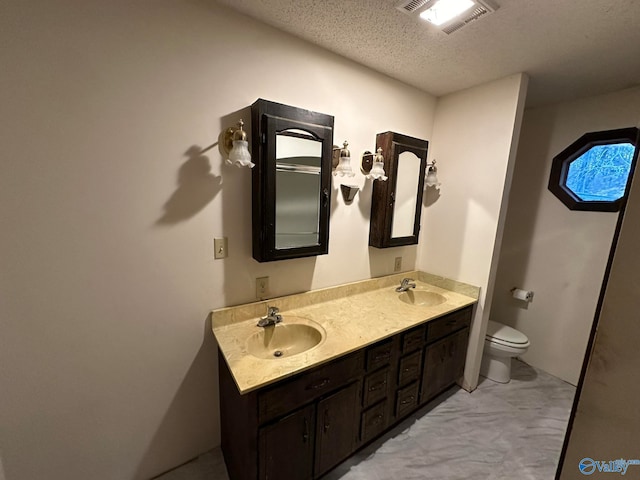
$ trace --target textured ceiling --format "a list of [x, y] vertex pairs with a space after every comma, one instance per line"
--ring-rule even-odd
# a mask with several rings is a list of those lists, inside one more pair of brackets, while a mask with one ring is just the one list
[[613, 91], [640, 84], [640, 0], [496, 0], [499, 10], [470, 24], [448, 36], [419, 18], [407, 16], [394, 8], [398, 0], [216, 0], [226, 6], [435, 95], [439, 96], [519, 72], [526, 72], [531, 77], [527, 104], [537, 105]]

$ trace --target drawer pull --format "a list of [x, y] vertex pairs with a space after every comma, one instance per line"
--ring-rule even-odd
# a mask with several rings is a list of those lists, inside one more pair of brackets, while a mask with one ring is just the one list
[[413, 402], [415, 399], [416, 398], [412, 395], [406, 399], [401, 401], [401, 405], [406, 405]]
[[306, 387], [306, 390], [317, 390], [325, 387], [330, 384], [330, 380], [329, 378], [325, 378], [320, 381], [314, 384], [312, 384]]
[[368, 390], [370, 392], [381, 389], [385, 387], [387, 383], [386, 381], [382, 381], [369, 387]]
[[377, 415], [373, 417], [371, 424], [372, 425], [376, 425], [380, 423], [383, 419], [383, 414], [377, 414]]
[[387, 351], [379, 353], [380, 354], [375, 355], [374, 360], [375, 361], [380, 361], [386, 359], [387, 359], [390, 357], [391, 353], [388, 349]]
[[324, 433], [325, 433], [329, 430], [330, 426], [329, 412], [326, 410], [325, 409], [324, 416], [324, 420], [323, 425]]
[[303, 439], [303, 443], [307, 443], [307, 442], [309, 439], [309, 427], [307, 418], [305, 416], [304, 420]]

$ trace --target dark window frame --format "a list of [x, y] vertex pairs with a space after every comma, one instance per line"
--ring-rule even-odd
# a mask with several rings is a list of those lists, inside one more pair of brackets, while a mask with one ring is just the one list
[[[548, 189], [571, 210], [588, 211], [616, 212], [620, 210], [622, 205], [626, 200], [630, 183], [638, 156], [640, 141], [640, 130], [635, 127], [586, 133], [556, 156], [553, 160], [549, 180]], [[617, 143], [631, 143], [635, 148], [624, 196], [619, 199], [612, 201], [595, 201], [583, 200], [571, 191], [566, 185], [567, 176], [570, 164], [589, 150], [595, 146], [616, 144]]]

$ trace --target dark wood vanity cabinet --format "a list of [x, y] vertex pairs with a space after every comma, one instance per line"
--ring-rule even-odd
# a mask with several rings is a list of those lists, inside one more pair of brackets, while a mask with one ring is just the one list
[[317, 409], [316, 436], [316, 449], [314, 473], [316, 477], [320, 476], [349, 456], [354, 450], [357, 438], [357, 426], [356, 421], [359, 410], [359, 397], [360, 382], [355, 382], [328, 397], [318, 402]]
[[354, 450], [358, 438], [359, 416], [361, 408], [361, 386], [364, 369], [364, 351], [359, 351], [267, 387], [243, 395], [239, 393], [223, 356], [219, 353], [219, 365], [222, 441], [222, 447], [230, 480], [288, 480], [317, 478], [349, 456]]
[[242, 395], [238, 391], [223, 356], [219, 353], [222, 448], [231, 480], [309, 480], [319, 478], [362, 447], [455, 383], [463, 375], [469, 328], [473, 307], [470, 306], [398, 334], [343, 357], [267, 387]]
[[424, 370], [421, 394], [422, 401], [425, 402], [431, 399], [448, 387], [452, 385], [462, 376], [464, 367], [468, 338], [468, 329], [463, 329], [428, 346], [425, 351]]
[[259, 455], [259, 474], [257, 478], [275, 480], [288, 480], [296, 478], [302, 480], [311, 480], [313, 476], [314, 439], [315, 427], [315, 410], [313, 405], [309, 405], [286, 416], [275, 423], [260, 428], [258, 449]]
[[358, 407], [358, 398], [359, 383], [355, 382], [314, 404], [309, 405], [296, 411], [273, 423], [260, 428], [258, 449], [259, 455], [259, 479], [270, 480], [312, 479], [320, 476], [349, 456], [353, 451], [356, 439], [356, 411]]

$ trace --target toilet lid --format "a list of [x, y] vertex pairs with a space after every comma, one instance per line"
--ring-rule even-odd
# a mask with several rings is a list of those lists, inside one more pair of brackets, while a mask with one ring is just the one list
[[495, 341], [498, 343], [504, 343], [522, 345], [530, 343], [528, 339], [522, 332], [503, 324], [490, 320], [489, 321], [486, 336], [486, 340]]

